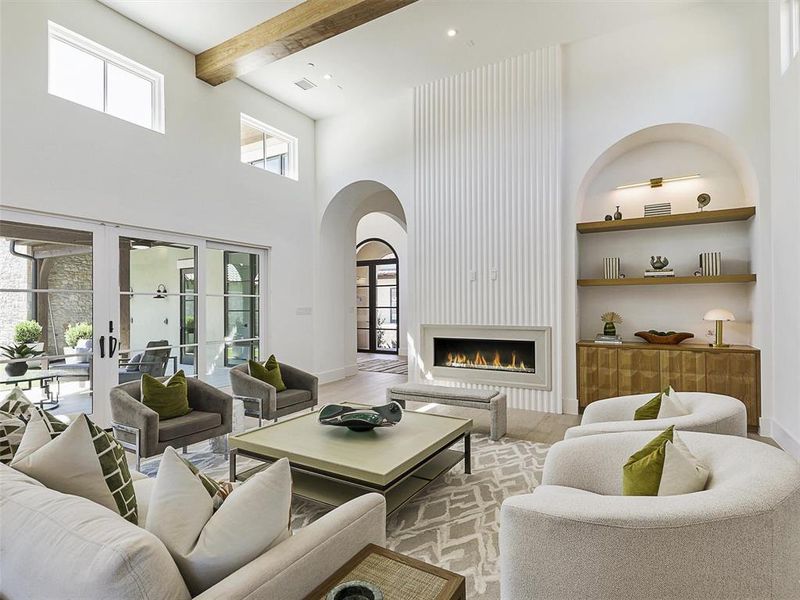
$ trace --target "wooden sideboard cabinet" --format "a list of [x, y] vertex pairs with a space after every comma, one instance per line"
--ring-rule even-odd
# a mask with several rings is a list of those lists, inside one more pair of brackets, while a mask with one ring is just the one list
[[596, 344], [592, 341], [580, 341], [577, 345], [577, 370], [579, 406], [581, 410], [594, 401], [611, 397], [659, 391], [669, 385], [678, 391], [704, 391], [728, 395], [740, 399], [746, 406], [749, 427], [758, 427], [760, 415], [760, 350], [750, 346], [734, 346], [719, 348], [696, 344], [676, 345], [653, 345], [633, 342], [620, 345], [608, 345]]

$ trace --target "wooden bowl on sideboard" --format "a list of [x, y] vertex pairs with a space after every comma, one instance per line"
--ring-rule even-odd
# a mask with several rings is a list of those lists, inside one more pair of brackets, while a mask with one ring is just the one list
[[652, 344], [669, 345], [678, 345], [683, 341], [694, 337], [693, 333], [685, 332], [669, 333], [667, 334], [653, 333], [649, 331], [639, 331], [634, 334], [639, 337]]

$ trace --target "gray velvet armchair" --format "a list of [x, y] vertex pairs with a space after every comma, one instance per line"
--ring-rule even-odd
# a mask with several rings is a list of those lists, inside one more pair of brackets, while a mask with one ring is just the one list
[[[232, 429], [232, 397], [213, 386], [194, 378], [187, 378], [189, 406], [193, 409], [188, 415], [159, 421], [158, 413], [141, 403], [141, 383], [136, 381], [117, 386], [111, 390], [110, 397], [112, 424], [115, 436], [125, 449], [135, 453], [138, 471], [141, 459], [161, 454], [167, 446], [183, 447], [230, 433]], [[167, 378], [157, 378], [162, 381]]]
[[233, 395], [244, 400], [246, 415], [258, 417], [260, 426], [262, 419], [276, 420], [280, 417], [308, 408], [312, 408], [318, 404], [318, 377], [284, 363], [279, 363], [282, 378], [287, 389], [278, 393], [275, 387], [251, 376], [249, 372], [248, 364], [244, 363], [233, 368], [229, 371]]

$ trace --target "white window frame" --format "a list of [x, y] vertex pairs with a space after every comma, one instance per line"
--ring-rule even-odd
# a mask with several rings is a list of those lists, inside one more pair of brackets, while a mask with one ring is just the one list
[[[274, 137], [286, 142], [288, 146], [288, 154], [286, 164], [286, 172], [282, 176], [297, 181], [299, 176], [298, 162], [298, 139], [295, 137], [262, 122], [244, 113], [240, 113], [240, 129], [243, 124], [260, 131], [267, 136]], [[264, 168], [255, 167], [277, 176], [278, 174]], [[240, 146], [240, 161], [244, 164], [253, 165], [241, 160], [241, 143]]]
[[[164, 134], [165, 128], [164, 75], [130, 59], [68, 29], [48, 20], [48, 42], [53, 39], [67, 44], [81, 51], [91, 55], [103, 61], [104, 65], [103, 92], [103, 113], [116, 118], [121, 118], [107, 112], [107, 65], [110, 64], [127, 71], [151, 83], [151, 107], [152, 121], [151, 126], [146, 128]], [[54, 95], [49, 88], [51, 62], [48, 59], [48, 92]]]
[[780, 37], [781, 73], [785, 72], [800, 53], [800, 0], [781, 0], [779, 17]]

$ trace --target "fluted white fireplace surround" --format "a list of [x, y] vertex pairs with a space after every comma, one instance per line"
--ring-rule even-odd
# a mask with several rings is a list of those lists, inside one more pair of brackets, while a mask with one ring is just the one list
[[421, 324], [518, 325], [551, 325], [553, 349], [549, 389], [503, 386], [509, 407], [557, 413], [562, 412], [563, 362], [560, 356], [562, 311], [562, 210], [564, 203], [559, 185], [561, 169], [561, 50], [555, 45], [414, 88], [414, 215], [409, 230], [410, 323], [409, 374], [412, 381], [423, 381], [428, 373], [414, 354], [422, 355]]
[[[548, 391], [552, 389], [551, 364], [552, 348], [551, 327], [499, 326], [460, 325], [445, 325], [423, 324], [421, 328], [422, 350], [422, 360], [426, 379], [443, 382], [452, 381], [493, 386], [535, 389]], [[470, 340], [519, 340], [535, 342], [535, 373], [519, 372], [436, 366], [434, 359], [434, 338], [458, 338]]]

